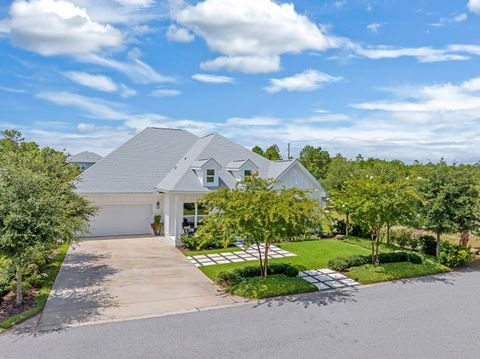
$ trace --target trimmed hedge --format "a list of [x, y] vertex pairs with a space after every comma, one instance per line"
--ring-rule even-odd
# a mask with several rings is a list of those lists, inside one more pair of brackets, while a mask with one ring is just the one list
[[[328, 267], [340, 271], [344, 271], [351, 267], [355, 267], [371, 263], [372, 259], [371, 256], [355, 256], [343, 257], [332, 259], [328, 262]], [[381, 253], [378, 255], [380, 264], [381, 263], [410, 262], [416, 264], [421, 264], [423, 261], [422, 257], [414, 253], [406, 252], [393, 252], [391, 253]]]
[[[232, 271], [225, 272], [221, 272], [218, 274], [216, 279], [217, 283], [224, 287], [228, 288], [233, 286], [248, 278], [258, 277], [261, 275], [260, 266], [248, 266], [250, 267], [239, 268]], [[288, 277], [296, 277], [300, 271], [297, 268], [289, 264], [283, 263], [275, 263], [269, 265], [267, 271], [267, 275], [284, 275]]]

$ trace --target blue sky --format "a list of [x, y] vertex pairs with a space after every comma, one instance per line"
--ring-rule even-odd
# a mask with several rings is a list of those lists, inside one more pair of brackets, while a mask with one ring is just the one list
[[421, 1], [355, 0], [300, 0], [287, 2], [266, 0], [206, 0], [202, 1], [162, 0], [3, 0], [0, 6], [0, 128], [18, 128], [29, 139], [73, 153], [86, 149], [105, 155], [146, 126], [185, 128], [199, 135], [218, 132], [246, 146], [278, 144], [284, 153], [290, 142], [295, 154], [306, 144], [319, 145], [333, 153], [339, 152], [349, 157], [357, 154], [409, 161], [445, 159], [460, 162], [478, 162], [480, 146], [480, 0], [425, 0]]

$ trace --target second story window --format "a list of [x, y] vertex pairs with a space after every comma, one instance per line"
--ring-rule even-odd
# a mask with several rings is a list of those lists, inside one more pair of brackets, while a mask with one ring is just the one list
[[215, 170], [213, 169], [207, 169], [207, 173], [206, 180], [207, 183], [214, 183], [215, 181]]
[[252, 176], [252, 170], [244, 170], [244, 177], [247, 178]]

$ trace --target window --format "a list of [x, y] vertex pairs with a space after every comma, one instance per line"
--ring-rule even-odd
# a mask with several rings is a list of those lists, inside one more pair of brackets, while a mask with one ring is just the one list
[[251, 177], [252, 175], [252, 170], [244, 170], [244, 177]]
[[206, 175], [207, 174], [206, 178], [206, 182], [209, 183], [214, 183], [215, 181], [215, 170], [213, 169], [207, 169]]

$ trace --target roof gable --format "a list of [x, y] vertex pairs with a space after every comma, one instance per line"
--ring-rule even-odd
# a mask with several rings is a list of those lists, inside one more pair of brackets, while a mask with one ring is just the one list
[[82, 173], [77, 184], [77, 191], [83, 193], [150, 193], [154, 191], [156, 186], [168, 173], [196, 141], [198, 137], [187, 131], [183, 130], [159, 128], [146, 128], [103, 159]]

